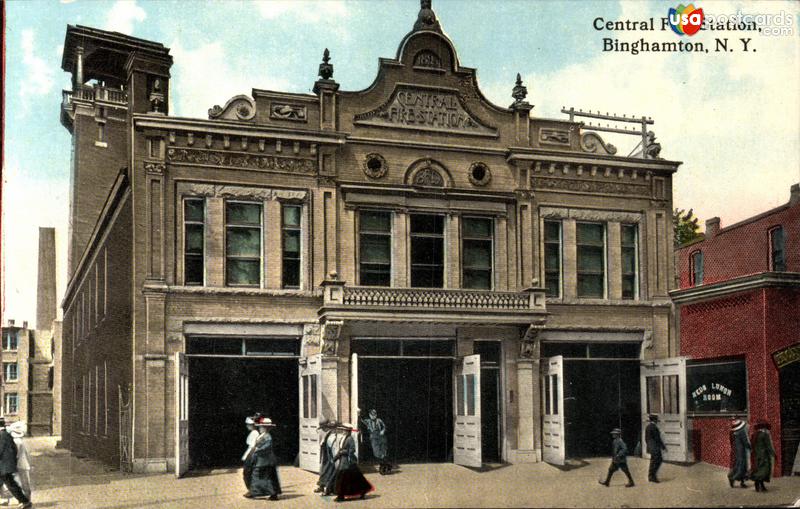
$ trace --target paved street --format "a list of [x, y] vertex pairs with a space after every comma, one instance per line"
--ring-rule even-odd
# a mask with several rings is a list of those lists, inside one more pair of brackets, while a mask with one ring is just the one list
[[[662, 483], [657, 485], [646, 483], [647, 461], [631, 457], [630, 467], [638, 486], [625, 489], [624, 475], [618, 471], [608, 489], [596, 482], [606, 472], [607, 460], [600, 459], [573, 465], [564, 471], [545, 464], [517, 465], [497, 465], [480, 472], [450, 464], [402, 465], [399, 472], [390, 476], [381, 476], [370, 467], [366, 467], [367, 478], [378, 488], [363, 501], [345, 502], [344, 507], [570, 507], [769, 506], [790, 505], [800, 497], [800, 477], [774, 479], [767, 494], [756, 493], [753, 489], [728, 488], [724, 469], [706, 464], [683, 466], [665, 464], [661, 470]], [[242, 498], [241, 471], [233, 469], [198, 473], [177, 481], [172, 475], [148, 475], [122, 474], [95, 462], [73, 457], [63, 450], [54, 448], [55, 440], [47, 438], [29, 439], [34, 465], [34, 507], [93, 508], [182, 508], [330, 507], [337, 506], [330, 497], [323, 498], [312, 492], [316, 476], [290, 466], [279, 469], [285, 495], [278, 502]]]

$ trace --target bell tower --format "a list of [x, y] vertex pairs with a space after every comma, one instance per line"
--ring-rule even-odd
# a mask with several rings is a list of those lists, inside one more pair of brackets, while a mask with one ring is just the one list
[[68, 25], [62, 59], [62, 69], [72, 74], [72, 90], [64, 90], [62, 94], [61, 123], [72, 134], [72, 145], [68, 266], [68, 277], [71, 277], [82, 256], [115, 179], [121, 168], [127, 166], [129, 135], [132, 114], [139, 113], [167, 114], [169, 105], [168, 87], [172, 60], [169, 50], [161, 44], [120, 34], [78, 25]]

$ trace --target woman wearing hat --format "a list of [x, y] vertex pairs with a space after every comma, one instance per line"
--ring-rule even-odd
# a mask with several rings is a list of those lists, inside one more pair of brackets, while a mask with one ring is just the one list
[[250, 498], [268, 496], [270, 500], [277, 500], [278, 495], [282, 492], [277, 473], [277, 458], [273, 450], [273, 443], [269, 430], [275, 426], [269, 418], [261, 417], [254, 421], [259, 434], [252, 451], [253, 463], [253, 468], [250, 485], [250, 492], [244, 496]]
[[320, 424], [318, 431], [322, 431], [324, 435], [320, 443], [320, 465], [319, 478], [314, 492], [329, 495], [333, 492], [335, 477], [335, 463], [334, 458], [339, 448], [339, 438], [337, 434], [338, 422], [326, 420]]
[[753, 450], [755, 458], [755, 464], [750, 478], [754, 481], [756, 491], [767, 491], [764, 482], [770, 482], [776, 455], [772, 441], [770, 431], [770, 425], [763, 421], [761, 421], [755, 425], [755, 433], [753, 441]]
[[369, 413], [369, 419], [362, 419], [361, 421], [366, 427], [369, 433], [371, 448], [372, 446], [373, 455], [380, 463], [379, 471], [382, 476], [391, 472], [392, 465], [386, 461], [387, 451], [387, 439], [385, 435], [386, 427], [383, 421], [379, 418], [376, 409], [371, 409]]
[[243, 473], [244, 482], [247, 489], [246, 495], [250, 493], [250, 485], [252, 474], [253, 461], [252, 454], [254, 446], [259, 434], [255, 426], [255, 419], [259, 418], [261, 414], [255, 414], [255, 416], [250, 416], [246, 417], [245, 422], [247, 428], [249, 432], [246, 438], [246, 444], [247, 448], [242, 457], [242, 460], [244, 464]]
[[338, 428], [344, 435], [344, 439], [340, 448], [334, 459], [337, 461], [336, 466], [336, 473], [334, 491], [337, 496], [335, 500], [340, 501], [356, 498], [364, 498], [366, 494], [374, 490], [374, 488], [364, 476], [358, 466], [355, 443], [351, 433], [353, 429], [352, 424], [348, 423], [344, 423]]
[[[7, 426], [7, 430], [17, 447], [17, 471], [14, 476], [26, 497], [31, 499], [32, 487], [30, 474], [31, 466], [31, 460], [29, 452], [23, 438], [27, 432], [27, 426], [25, 422], [18, 421]], [[9, 493], [7, 497], [8, 501], [3, 505], [9, 505], [11, 494]]]
[[742, 488], [748, 487], [745, 482], [747, 478], [748, 464], [748, 459], [750, 454], [751, 444], [747, 434], [746, 423], [742, 420], [734, 418], [731, 422], [731, 445], [734, 456], [731, 469], [728, 474], [728, 478], [730, 487], [734, 487], [734, 482], [739, 481]]

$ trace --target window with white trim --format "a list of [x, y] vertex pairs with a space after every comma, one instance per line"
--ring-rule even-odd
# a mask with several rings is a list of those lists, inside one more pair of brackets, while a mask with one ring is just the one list
[[3, 362], [3, 382], [14, 382], [18, 381], [18, 362]]
[[300, 288], [301, 282], [301, 234], [302, 208], [300, 205], [282, 204], [282, 288], [296, 289]]
[[703, 252], [698, 250], [690, 254], [690, 285], [694, 286], [698, 285], [702, 285], [703, 281], [704, 267]]
[[19, 412], [19, 395], [16, 393], [6, 393], [4, 396], [4, 414], [15, 414]]
[[562, 224], [560, 220], [554, 221], [544, 221], [544, 242], [545, 280], [546, 296], [557, 298], [561, 296], [562, 267]]
[[391, 286], [391, 264], [392, 256], [391, 252], [392, 238], [392, 212], [386, 211], [362, 210], [359, 214], [358, 226], [359, 230], [359, 284], [365, 286]]
[[204, 282], [204, 243], [205, 221], [205, 198], [185, 198], [184, 203], [184, 284], [202, 286]]
[[466, 289], [483, 289], [490, 290], [493, 286], [493, 247], [494, 223], [492, 218], [462, 217], [462, 287]]
[[639, 261], [638, 252], [638, 226], [635, 224], [621, 224], [621, 259], [622, 299], [637, 299], [639, 291], [638, 284]]
[[3, 351], [16, 351], [18, 347], [18, 336], [16, 331], [8, 331], [4, 334], [3, 341]]

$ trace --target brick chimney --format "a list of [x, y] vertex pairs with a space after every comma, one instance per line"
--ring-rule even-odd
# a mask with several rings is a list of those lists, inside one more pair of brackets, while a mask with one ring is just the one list
[[28, 327], [28, 321], [23, 321], [22, 329], [23, 327], [23, 329], [27, 329]]
[[716, 236], [719, 230], [720, 226], [720, 217], [714, 217], [707, 220], [706, 219], [705, 236], [707, 240]]
[[789, 206], [793, 206], [800, 203], [800, 184], [793, 184], [790, 189], [790, 195]]
[[50, 329], [57, 313], [56, 290], [56, 263], [55, 228], [39, 227], [39, 243], [38, 266], [36, 322], [37, 329]]

